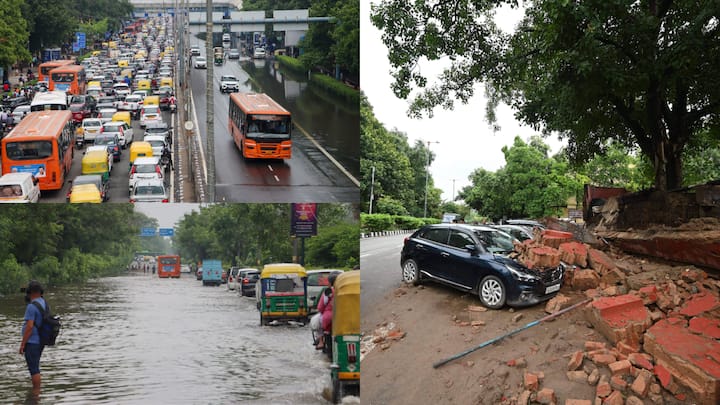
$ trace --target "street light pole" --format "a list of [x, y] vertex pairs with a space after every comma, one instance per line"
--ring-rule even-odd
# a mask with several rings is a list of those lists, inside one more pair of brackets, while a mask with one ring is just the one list
[[455, 183], [456, 179], [452, 179], [453, 184], [452, 191], [452, 201], [455, 201]]
[[206, 117], [207, 127], [206, 131], [207, 169], [206, 177], [208, 194], [207, 199], [211, 203], [215, 202], [215, 167], [214, 126], [214, 82], [213, 77], [214, 59], [211, 63], [209, 59], [213, 52], [213, 11], [212, 0], [206, 0]]
[[372, 214], [373, 203], [374, 195], [374, 182], [375, 168], [373, 165], [371, 175], [371, 188], [370, 193], [369, 210], [369, 214]]
[[427, 141], [427, 156], [426, 171], [425, 188], [424, 209], [424, 213], [423, 217], [426, 218], [427, 216], [427, 206], [428, 184], [429, 173], [430, 155], [430, 144], [433, 143], [439, 144], [439, 141]]

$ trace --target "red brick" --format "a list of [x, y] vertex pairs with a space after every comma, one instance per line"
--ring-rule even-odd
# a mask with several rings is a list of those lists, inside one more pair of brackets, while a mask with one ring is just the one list
[[600, 279], [601, 284], [608, 286], [612, 286], [622, 284], [626, 278], [626, 276], [623, 272], [618, 269], [612, 269], [603, 275]]
[[720, 320], [715, 319], [711, 319], [703, 317], [697, 317], [691, 319], [689, 323], [689, 330], [694, 333], [715, 339], [720, 339]]
[[692, 296], [688, 302], [686, 302], [680, 312], [683, 315], [690, 317], [696, 316], [702, 313], [707, 312], [720, 307], [720, 303], [716, 297], [708, 293], [700, 293]]
[[618, 375], [619, 376], [612, 376], [610, 380], [610, 384], [613, 389], [615, 390], [624, 391], [627, 387], [628, 383], [622, 377]]
[[593, 299], [601, 296], [602, 295], [600, 290], [596, 288], [592, 288], [584, 291], [584, 295], [588, 298], [593, 298]]
[[568, 242], [560, 244], [559, 249], [562, 259], [565, 263], [585, 268], [587, 265], [588, 248], [585, 244], [578, 242]]
[[673, 381], [689, 389], [696, 395], [698, 404], [715, 404], [720, 403], [720, 364], [717, 360], [720, 355], [710, 355], [720, 353], [720, 342], [703, 336], [694, 335], [681, 326], [672, 324], [666, 320], [661, 320], [654, 325], [645, 333], [644, 346], [645, 351], [651, 354], [655, 360], [655, 372], [664, 388], [673, 392]]
[[581, 351], [576, 351], [576, 352], [572, 354], [570, 360], [568, 364], [568, 371], [570, 371], [577, 370], [582, 364], [584, 357], [584, 353]]
[[573, 289], [584, 291], [585, 290], [598, 288], [600, 279], [597, 273], [593, 270], [586, 269], [584, 270], [575, 270], [573, 278]]
[[624, 405], [624, 399], [621, 392], [619, 391], [615, 390], [606, 398], [603, 400], [602, 404], [605, 405]]
[[596, 396], [602, 398], [604, 398], [611, 394], [612, 390], [612, 388], [609, 382], [601, 382], [597, 385], [596, 392]]
[[541, 236], [541, 241], [543, 245], [558, 249], [560, 245], [564, 243], [573, 241], [574, 237], [572, 233], [560, 231], [552, 230], [543, 230]]
[[628, 397], [625, 402], [625, 405], [644, 405], [644, 403], [640, 398], [631, 395], [631, 396]]
[[571, 305], [570, 298], [560, 293], [548, 301], [545, 308], [545, 311], [550, 314], [557, 312]]
[[650, 314], [639, 297], [632, 295], [620, 295], [622, 296], [600, 298], [590, 303], [586, 311], [586, 315], [590, 323], [602, 334], [609, 340], [615, 344], [620, 341], [624, 341], [631, 345], [638, 345], [641, 340], [642, 335], [651, 324]]
[[573, 399], [566, 399], [565, 404], [566, 405], [592, 405], [592, 401], [591, 400]]
[[527, 253], [528, 260], [533, 263], [533, 268], [546, 268], [557, 267], [560, 263], [560, 253], [555, 249], [551, 247], [543, 246], [531, 247]]
[[629, 374], [631, 369], [632, 365], [628, 360], [621, 360], [609, 364], [610, 371], [613, 376], [618, 375], [625, 375]]
[[528, 405], [530, 402], [530, 398], [532, 394], [532, 392], [527, 390], [524, 390], [521, 394], [518, 399], [517, 405]]
[[539, 391], [536, 398], [536, 402], [543, 404], [554, 404], [558, 401], [553, 390], [549, 388], [544, 388]]
[[594, 249], [590, 249], [588, 253], [588, 257], [591, 268], [595, 270], [601, 274], [604, 274], [616, 268], [616, 266], [612, 260], [604, 252]]
[[628, 355], [628, 359], [630, 363], [637, 367], [652, 371], [654, 367], [652, 363], [643, 354], [637, 353], [632, 353]]
[[632, 353], [635, 353], [640, 351], [640, 347], [639, 345], [633, 346], [623, 341], [621, 341], [616, 344], [617, 351], [623, 354], [628, 355]]
[[584, 373], [586, 372], [582, 370], [578, 370], [574, 371], [568, 371], [566, 374], [569, 381], [586, 383], [588, 378], [588, 374]]
[[657, 288], [654, 284], [649, 286], [646, 286], [639, 289], [639, 294], [642, 299], [645, 305], [649, 305], [653, 304], [657, 301], [658, 297]]
[[645, 398], [648, 394], [653, 378], [652, 374], [646, 370], [641, 370], [631, 386], [631, 390], [636, 394], [642, 398]]
[[524, 385], [525, 389], [532, 391], [536, 391], [538, 389], [539, 385], [538, 379], [536, 375], [531, 373], [526, 372], [524, 375]]
[[616, 357], [614, 355], [608, 354], [597, 354], [599, 355], [592, 356], [591, 359], [593, 363], [600, 365], [608, 365], [617, 361]]
[[584, 347], [586, 351], [596, 350], [601, 349], [606, 349], [606, 344], [602, 342], [591, 341], [587, 341], [584, 343]]
[[691, 283], [701, 281], [707, 279], [707, 273], [701, 270], [697, 269], [685, 269], [681, 274], [681, 279], [686, 282]]

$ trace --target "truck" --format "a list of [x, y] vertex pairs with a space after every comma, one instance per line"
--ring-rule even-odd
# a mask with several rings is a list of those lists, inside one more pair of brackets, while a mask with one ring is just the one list
[[222, 283], [222, 272], [223, 274], [222, 264], [220, 260], [208, 259], [204, 259], [202, 262], [203, 273], [202, 274], [202, 280], [203, 286], [209, 285], [213, 285], [220, 286]]

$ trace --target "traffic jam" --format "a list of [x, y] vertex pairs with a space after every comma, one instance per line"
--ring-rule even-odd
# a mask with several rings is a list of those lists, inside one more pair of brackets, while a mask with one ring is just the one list
[[3, 126], [0, 190], [0, 203], [41, 202], [98, 203], [109, 201], [118, 202], [173, 202], [173, 142], [176, 108], [174, 71], [175, 59], [172, 19], [157, 17], [127, 22], [122, 33], [115, 34], [84, 57], [42, 62], [37, 69], [37, 82], [32, 85], [32, 97], [23, 97], [23, 101], [3, 99], [3, 112], [13, 120]]

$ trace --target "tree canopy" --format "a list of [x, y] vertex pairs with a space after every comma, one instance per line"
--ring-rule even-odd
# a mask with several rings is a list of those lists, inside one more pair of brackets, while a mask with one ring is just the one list
[[0, 10], [4, 11], [0, 14], [0, 67], [8, 67], [20, 60], [30, 61], [31, 57], [27, 47], [27, 43], [29, 35], [27, 20], [23, 19], [20, 11], [23, 5], [23, 0], [0, 0]]
[[[683, 151], [698, 133], [709, 129], [713, 139], [719, 139], [718, 116], [720, 109], [720, 26], [720, 1], [700, 2], [688, 0], [597, 0], [580, 2], [548, 0], [527, 1], [524, 17], [513, 33], [507, 34], [496, 28], [492, 14], [502, 5], [518, 6], [517, 0], [475, 0], [427, 1], [384, 0], [372, 8], [372, 21], [383, 33], [383, 41], [387, 45], [394, 78], [393, 90], [399, 98], [413, 97], [409, 113], [416, 116], [431, 112], [436, 107], [452, 108], [455, 101], [468, 102], [477, 83], [484, 83], [490, 99], [488, 118], [494, 121], [493, 108], [502, 100], [516, 109], [519, 119], [547, 133], [556, 132], [568, 141], [567, 153], [574, 163], [584, 162], [607, 149], [612, 141], [627, 147], [637, 147], [654, 167], [654, 186], [659, 189], [670, 189], [683, 185]], [[450, 60], [450, 65], [432, 84], [420, 70], [423, 60]]]

